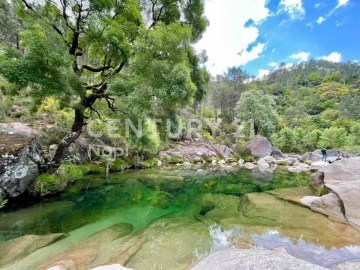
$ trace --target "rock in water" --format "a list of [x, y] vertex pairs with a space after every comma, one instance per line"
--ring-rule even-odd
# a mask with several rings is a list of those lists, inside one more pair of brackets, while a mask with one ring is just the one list
[[360, 185], [360, 157], [356, 157], [354, 158], [346, 158], [326, 166], [320, 167], [319, 171], [312, 179], [315, 184], [321, 184], [322, 180], [324, 185], [330, 192], [331, 194], [320, 197], [305, 197], [302, 201], [303, 204], [309, 207], [313, 210], [329, 216], [331, 219], [343, 222], [346, 222], [360, 231], [360, 203], [359, 199]]
[[21, 195], [39, 174], [38, 165], [44, 162], [41, 153], [41, 147], [34, 137], [28, 136], [23, 134], [11, 132], [4, 132], [0, 131], [0, 186], [6, 193], [10, 197], [15, 197]]
[[101, 266], [91, 269], [94, 270], [131, 270], [130, 268], [126, 268], [122, 266], [119, 264], [112, 264], [114, 265]]
[[243, 269], [272, 270], [280, 270], [284, 269], [293, 270], [301, 270], [305, 269], [310, 270], [324, 270], [324, 268], [296, 258], [288, 254], [282, 249], [278, 250], [254, 249], [229, 249], [214, 253], [205, 258], [191, 270], [232, 270]]
[[62, 233], [54, 233], [56, 234], [42, 235], [27, 235], [14, 239], [5, 242], [0, 245], [0, 266], [3, 266], [9, 264], [26, 256], [39, 249], [49, 245], [60, 239], [66, 235]]
[[271, 144], [267, 138], [260, 136], [255, 136], [247, 146], [246, 148], [249, 154], [253, 157], [257, 157], [262, 158], [268, 156], [269, 156], [272, 154], [273, 148]]

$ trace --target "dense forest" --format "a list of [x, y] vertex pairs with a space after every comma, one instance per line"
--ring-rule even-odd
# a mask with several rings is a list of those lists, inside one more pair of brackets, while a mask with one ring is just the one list
[[246, 141], [252, 136], [258, 134], [271, 138], [272, 142], [282, 150], [286, 152], [300, 152], [311, 151], [322, 147], [344, 149], [355, 152], [359, 151], [360, 123], [360, 65], [354, 62], [342, 63], [334, 63], [322, 60], [312, 60], [294, 65], [283, 64], [263, 78], [255, 78], [235, 66], [222, 76], [218, 76], [211, 81], [207, 97], [204, 103], [203, 114], [216, 119], [221, 118], [224, 132], [233, 127], [231, 131], [235, 132], [236, 124], [241, 124], [241, 136]]

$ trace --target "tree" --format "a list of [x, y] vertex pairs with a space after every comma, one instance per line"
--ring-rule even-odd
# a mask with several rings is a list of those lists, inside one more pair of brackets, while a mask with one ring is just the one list
[[24, 88], [30, 86], [29, 94], [34, 98], [35, 104], [39, 105], [47, 96], [54, 96], [60, 100], [63, 105], [74, 109], [74, 120], [70, 133], [60, 141], [51, 166], [58, 167], [69, 145], [79, 137], [87, 120], [95, 115], [101, 116], [96, 107], [100, 100], [111, 110], [118, 113], [117, 100], [125, 100], [145, 104], [144, 110], [152, 105], [166, 107], [165, 111], [176, 110], [176, 105], [190, 102], [197, 89], [191, 78], [191, 68], [198, 64], [186, 53], [192, 51], [190, 43], [199, 39], [208, 24], [203, 14], [203, 2], [199, 0], [143, 0], [126, 0], [122, 1], [106, 0], [75, 0], [45, 1], [17, 0], [19, 7], [19, 13], [25, 29], [21, 34], [24, 53], [6, 48], [6, 52], [1, 58], [2, 64], [0, 72], [8, 81]]
[[340, 108], [346, 116], [359, 120], [360, 118], [360, 95], [356, 94], [349, 94], [351, 95], [346, 95], [342, 97], [341, 96], [340, 104]]
[[14, 3], [12, 3], [6, 0], [0, 0], [0, 43], [3, 43], [8, 44], [18, 49], [20, 48], [19, 39], [19, 33], [21, 28], [21, 24], [19, 20], [16, 15]]
[[289, 128], [285, 128], [280, 131], [279, 132], [272, 135], [271, 139], [274, 144], [282, 150], [286, 152], [290, 152], [293, 151], [296, 145], [296, 139], [293, 130]]
[[242, 122], [249, 122], [253, 123], [254, 127], [255, 135], [260, 134], [267, 136], [271, 134], [275, 130], [275, 126], [278, 122], [278, 118], [277, 113], [275, 109], [275, 102], [272, 97], [263, 93], [259, 90], [249, 90], [249, 91], [242, 93], [236, 107], [237, 115]]
[[351, 129], [351, 133], [353, 137], [353, 143], [357, 145], [360, 145], [360, 124], [358, 121], [358, 123], [352, 126]]
[[323, 131], [321, 139], [318, 146], [320, 147], [339, 148], [345, 145], [347, 141], [347, 132], [345, 128], [340, 128], [332, 127], [328, 129], [326, 129]]

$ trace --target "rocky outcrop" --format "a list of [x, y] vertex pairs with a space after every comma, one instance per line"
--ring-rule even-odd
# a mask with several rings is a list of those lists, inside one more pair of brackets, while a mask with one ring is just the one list
[[36, 138], [28, 134], [5, 130], [0, 130], [0, 188], [2, 188], [9, 197], [16, 197], [23, 193], [39, 174], [39, 164], [43, 163], [40, 144], [37, 142]]
[[307, 196], [301, 199], [301, 203], [306, 206], [307, 206], [312, 210], [315, 212], [320, 213], [326, 215], [329, 219], [334, 221], [343, 223], [347, 223], [346, 218], [344, 215], [340, 205], [338, 197], [334, 193], [330, 193], [320, 197], [312, 196]]
[[[329, 162], [333, 162], [337, 160], [338, 159], [346, 158], [350, 158], [351, 156], [350, 154], [339, 150], [335, 150], [331, 149], [329, 150], [327, 150], [327, 159]], [[317, 150], [313, 152], [308, 152], [303, 155], [302, 155], [300, 160], [303, 162], [314, 162], [321, 161], [322, 159], [322, 155], [320, 150]]]
[[355, 157], [353, 158], [345, 158], [332, 164], [320, 168], [316, 175], [312, 176], [313, 185], [326, 188], [331, 193], [320, 197], [305, 197], [301, 202], [306, 205], [315, 211], [327, 215], [331, 219], [342, 222], [346, 222], [360, 231], [360, 203], [359, 199], [360, 187], [360, 157]]
[[185, 141], [181, 142], [177, 142], [172, 144], [168, 150], [162, 151], [159, 154], [159, 158], [170, 163], [181, 163], [185, 161], [188, 162], [202, 162], [203, 160], [208, 161], [218, 158], [226, 159], [231, 158], [232, 154], [232, 150], [224, 145], [209, 142], [201, 141]]
[[263, 158], [264, 157], [269, 156], [272, 154], [273, 150], [273, 148], [271, 144], [268, 139], [262, 136], [255, 136], [246, 147], [247, 152], [253, 157]]
[[201, 261], [199, 264], [192, 268], [192, 270], [227, 270], [244, 269], [273, 270], [277, 269], [300, 270], [306, 269], [309, 270], [326, 270], [324, 268], [296, 258], [290, 255], [283, 249], [270, 250], [264, 249], [257, 249], [229, 249], [217, 252], [210, 255]]

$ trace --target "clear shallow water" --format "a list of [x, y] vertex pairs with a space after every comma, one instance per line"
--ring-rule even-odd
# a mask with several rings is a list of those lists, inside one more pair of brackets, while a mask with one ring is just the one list
[[[304, 208], [277, 199], [262, 192], [280, 188], [307, 186], [309, 177], [307, 174], [293, 174], [282, 171], [263, 173], [245, 170], [183, 169], [174, 167], [160, 170], [134, 171], [113, 175], [108, 179], [90, 176], [70, 187], [60, 196], [46, 199], [38, 204], [8, 212], [0, 212], [0, 242], [23, 235], [32, 234], [69, 233], [68, 237], [35, 254], [31, 255], [9, 268], [14, 269], [36, 267], [57, 256], [74, 245], [90, 238], [95, 233], [100, 232], [114, 224], [123, 223], [130, 223], [134, 229], [130, 236], [142, 245], [125, 264], [133, 269], [185, 269], [211, 252], [233, 246], [243, 247], [253, 245], [269, 248], [283, 247], [292, 255], [326, 267], [332, 266], [342, 261], [360, 259], [360, 236], [348, 226], [330, 222], [324, 217]], [[121, 239], [115, 244], [104, 244], [102, 249], [115, 253], [124, 246]], [[99, 265], [107, 263], [106, 255], [102, 255]], [[256, 192], [252, 196], [243, 195]]]

